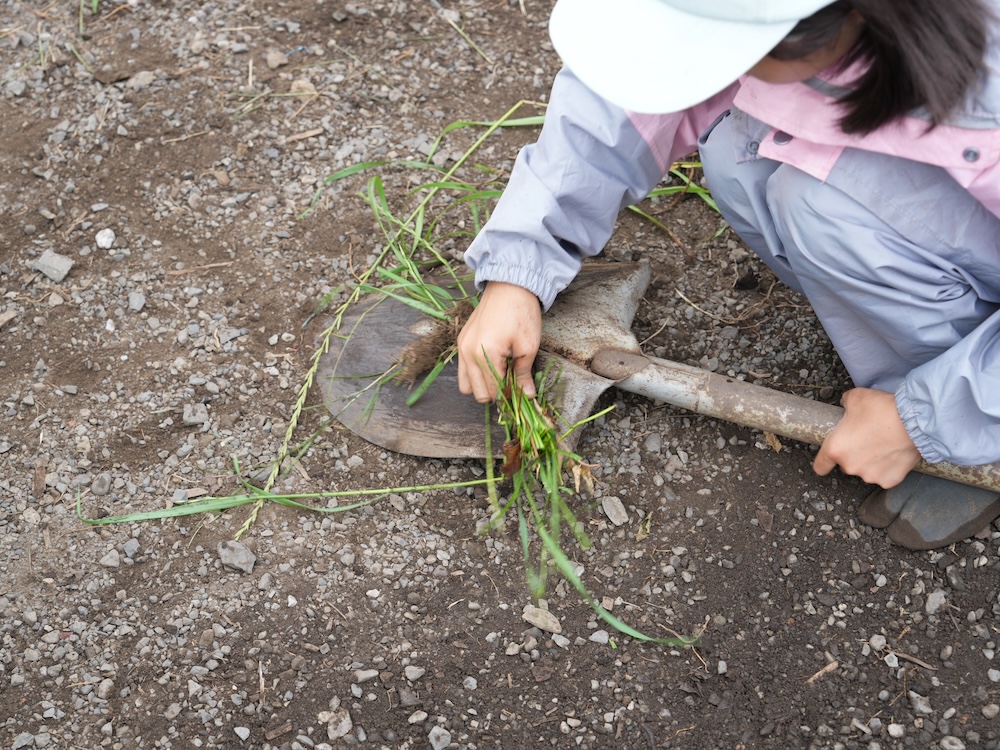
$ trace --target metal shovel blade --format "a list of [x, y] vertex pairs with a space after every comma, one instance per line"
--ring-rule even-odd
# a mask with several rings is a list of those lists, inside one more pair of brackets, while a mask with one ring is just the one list
[[[377, 298], [357, 306], [345, 315], [338, 336], [332, 337], [329, 351], [321, 357], [317, 378], [327, 407], [346, 428], [372, 443], [396, 452], [425, 457], [485, 457], [487, 414], [484, 406], [458, 392], [456, 362], [449, 363], [424, 395], [412, 407], [405, 404], [412, 391], [394, 380], [379, 382], [406, 346], [429, 330], [430, 319], [412, 307], [391, 298]], [[544, 319], [543, 340], [536, 366], [550, 373], [550, 382], [546, 384], [550, 399], [568, 425], [589, 417], [599, 396], [615, 383], [586, 369], [588, 354], [607, 348], [639, 349], [628, 329], [650, 277], [649, 265], [644, 263], [588, 263]], [[490, 440], [494, 455], [500, 455], [505, 436], [502, 428], [493, 423]], [[575, 432], [566, 443], [570, 449], [575, 443]], [[496, 409], [489, 408], [495, 424]]]
[[[674, 362], [644, 356], [631, 330], [631, 323], [650, 278], [649, 264], [589, 263], [544, 317], [540, 365], [559, 375], [551, 389], [550, 400], [570, 425], [589, 417], [599, 395], [612, 386], [698, 413], [819, 446], [844, 414], [840, 407], [798, 397]], [[405, 406], [409, 391], [391, 382], [382, 387], [368, 409], [372, 381], [391, 366], [397, 353], [419, 334], [427, 321], [420, 313], [392, 300], [359, 310], [345, 320], [344, 333], [354, 332], [321, 360], [320, 379], [327, 405], [347, 427], [379, 446], [414, 455], [441, 457], [484, 457], [486, 421], [482, 405], [457, 393], [457, 365], [450, 365], [414, 408]], [[972, 467], [921, 463], [916, 470], [972, 485], [1000, 491], [1000, 463]], [[493, 451], [498, 454], [504, 437], [494, 426]]]

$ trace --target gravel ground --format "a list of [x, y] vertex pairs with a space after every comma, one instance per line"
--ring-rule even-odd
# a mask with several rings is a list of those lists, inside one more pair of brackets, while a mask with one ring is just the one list
[[[46, 3], [2, 1], [0, 18], [0, 746], [11, 748], [528, 748], [1000, 748], [1000, 669], [996, 653], [1000, 535], [995, 530], [937, 553], [907, 553], [855, 520], [853, 509], [868, 489], [854, 479], [813, 477], [808, 447], [790, 445], [776, 454], [762, 435], [613, 392], [602, 399], [616, 410], [587, 429], [579, 448], [598, 467], [596, 495], [579, 507], [595, 549], [576, 555], [586, 584], [618, 615], [651, 634], [703, 632], [697, 649], [664, 649], [611, 632], [565, 583], [550, 582], [547, 601], [531, 602], [515, 528], [482, 535], [489, 504], [481, 491], [402, 492], [360, 510], [325, 517], [268, 505], [239, 545], [232, 541], [247, 512], [93, 528], [77, 520], [76, 500], [88, 515], [121, 514], [236, 490], [232, 459], [258, 473], [274, 461], [323, 320], [310, 318], [320, 297], [346, 283], [377, 249], [372, 217], [357, 195], [365, 175], [335, 184], [307, 218], [297, 219], [326, 175], [361, 161], [418, 157], [450, 121], [495, 119], [520, 99], [543, 101], [558, 63], [544, 36], [550, 2], [332, 2], [325, 0], [100, 3], [97, 16], [68, 0]], [[810, 311], [756, 263], [695, 198], [653, 206], [674, 236], [627, 216], [607, 253], [613, 259], [650, 258], [656, 276], [634, 325], [655, 354], [832, 402], [849, 383]], [[277, 487], [298, 492], [442, 483], [482, 476], [481, 462], [416, 459], [387, 453], [333, 426]], [[530, 132], [498, 133], [478, 157], [502, 172]], [[320, 427], [324, 410], [313, 394], [299, 438]], [[468, 146], [469, 135], [446, 147], [441, 162]], [[491, 61], [469, 48], [448, 18], [470, 36]], [[398, 195], [408, 177], [391, 174]]]

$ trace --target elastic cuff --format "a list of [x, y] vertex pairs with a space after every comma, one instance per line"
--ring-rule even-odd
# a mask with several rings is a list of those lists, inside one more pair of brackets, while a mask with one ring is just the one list
[[909, 395], [907, 382], [905, 378], [896, 391], [895, 396], [896, 407], [907, 433], [915, 445], [923, 459], [929, 463], [939, 463], [948, 459], [937, 447], [934, 440], [919, 428], [917, 410]]
[[481, 291], [489, 281], [494, 281], [508, 283], [527, 289], [538, 297], [544, 311], [548, 310], [554, 302], [555, 298], [562, 289], [549, 277], [539, 272], [537, 268], [501, 263], [489, 263], [476, 270], [475, 281], [477, 288]]

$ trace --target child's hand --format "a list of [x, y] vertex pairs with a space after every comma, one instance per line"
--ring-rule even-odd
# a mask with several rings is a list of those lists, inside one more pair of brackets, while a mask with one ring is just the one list
[[888, 489], [898, 484], [919, 463], [921, 456], [907, 433], [896, 408], [894, 394], [866, 388], [857, 388], [845, 393], [842, 402], [846, 413], [823, 443], [812, 465], [817, 474], [825, 475], [838, 465], [845, 473], [859, 477], [866, 482]]
[[[501, 282], [489, 282], [481, 297], [479, 304], [466, 323], [457, 340], [458, 358], [458, 381], [461, 394], [471, 394], [482, 404], [496, 399], [497, 391], [496, 375], [503, 377], [506, 373], [509, 361], [514, 368], [517, 381], [524, 392], [530, 395], [535, 393], [531, 369], [540, 344], [542, 326], [540, 305], [536, 295], [522, 287]], [[495, 372], [491, 371], [490, 362]]]

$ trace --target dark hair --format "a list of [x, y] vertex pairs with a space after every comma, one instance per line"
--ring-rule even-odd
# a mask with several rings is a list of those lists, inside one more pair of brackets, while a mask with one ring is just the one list
[[952, 111], [963, 102], [969, 90], [986, 72], [985, 55], [989, 41], [988, 31], [992, 16], [982, 0], [838, 0], [798, 24], [769, 55], [781, 60], [800, 59], [834, 42], [843, 24], [853, 9], [866, 21], [860, 39], [840, 63], [841, 71], [858, 62], [867, 64], [867, 68], [840, 100], [846, 111], [839, 124], [846, 133], [869, 133], [923, 106], [929, 115], [932, 127], [945, 122]]

